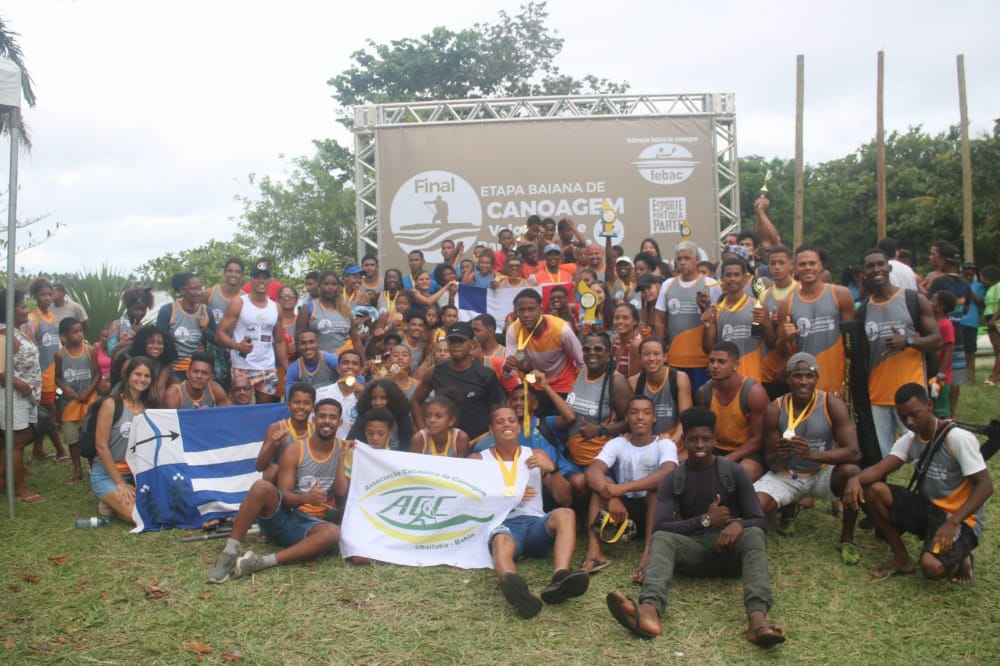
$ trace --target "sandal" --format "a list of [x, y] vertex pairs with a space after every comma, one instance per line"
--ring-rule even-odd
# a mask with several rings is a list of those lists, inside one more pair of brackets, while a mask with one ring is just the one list
[[839, 548], [841, 560], [844, 565], [854, 566], [860, 563], [861, 559], [861, 555], [857, 546], [851, 542], [843, 542], [839, 544]]
[[627, 601], [632, 604], [633, 610], [633, 614], [630, 615], [626, 610], [624, 605], [614, 593], [609, 593], [606, 598], [606, 604], [613, 617], [625, 628], [635, 635], [645, 639], [650, 639], [655, 638], [656, 634], [643, 630], [639, 625], [639, 605], [633, 598], [627, 598]]
[[786, 638], [783, 632], [783, 628], [777, 625], [769, 624], [758, 626], [756, 629], [748, 628], [745, 634], [746, 639], [750, 642], [761, 647], [770, 647], [785, 642]]
[[38, 504], [46, 502], [48, 500], [44, 497], [36, 493], [28, 496], [18, 497], [18, 501], [29, 504]]
[[585, 573], [592, 574], [607, 568], [611, 564], [610, 560], [600, 560], [594, 557], [590, 557], [584, 559], [579, 569]]
[[82, 482], [83, 478], [82, 474], [81, 475], [77, 475], [71, 476], [68, 480], [69, 485], [76, 485]]

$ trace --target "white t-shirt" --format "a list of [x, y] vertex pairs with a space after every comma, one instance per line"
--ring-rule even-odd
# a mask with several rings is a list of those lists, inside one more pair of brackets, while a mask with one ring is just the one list
[[890, 283], [895, 286], [917, 291], [917, 283], [914, 271], [906, 264], [894, 259], [889, 259], [891, 270], [889, 274]]
[[[659, 438], [644, 446], [636, 446], [623, 436], [619, 436], [608, 441], [595, 459], [603, 462], [615, 472], [619, 484], [630, 483], [655, 473], [666, 462], [678, 463], [677, 446], [670, 438]], [[644, 497], [647, 491], [626, 492], [627, 497], [635, 498]]]

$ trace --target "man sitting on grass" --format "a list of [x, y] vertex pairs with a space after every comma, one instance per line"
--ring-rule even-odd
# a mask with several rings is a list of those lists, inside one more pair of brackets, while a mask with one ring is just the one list
[[[868, 570], [872, 576], [878, 579], [915, 572], [915, 566], [901, 538], [901, 532], [911, 532], [924, 540], [919, 565], [925, 577], [933, 580], [949, 577], [954, 584], [972, 584], [975, 577], [973, 550], [978, 544], [983, 528], [984, 504], [993, 492], [993, 485], [976, 437], [971, 433], [935, 416], [932, 402], [922, 384], [908, 383], [899, 388], [895, 395], [895, 409], [909, 431], [894, 443], [888, 456], [849, 480], [844, 495], [845, 506], [860, 507], [870, 516], [892, 550], [893, 560]], [[884, 482], [884, 478], [901, 467], [906, 462], [913, 463], [915, 469], [908, 488]]]
[[[569, 483], [560, 473], [559, 469], [544, 451], [521, 446], [519, 440], [520, 423], [513, 408], [504, 406], [496, 409], [490, 417], [490, 431], [496, 441], [493, 448], [469, 456], [493, 462], [499, 466], [507, 489], [513, 494], [518, 474], [527, 475], [527, 486], [521, 502], [512, 509], [503, 523], [488, 538], [494, 566], [504, 596], [521, 618], [531, 618], [541, 611], [543, 603], [556, 604], [585, 593], [589, 585], [589, 576], [585, 572], [570, 570], [570, 562], [575, 548], [576, 524], [574, 511], [566, 506], [572, 502], [572, 490]], [[550, 550], [554, 550], [554, 573], [550, 583], [540, 592], [541, 600], [532, 594], [526, 582], [517, 572], [516, 561], [524, 556], [544, 557]], [[561, 507], [546, 514], [543, 509], [543, 484]]]
[[[336, 433], [341, 419], [341, 405], [333, 399], [325, 399], [316, 404], [314, 419], [315, 431], [309, 438], [283, 448], [279, 456], [277, 486], [262, 479], [254, 483], [242, 502], [223, 552], [208, 574], [206, 582], [217, 584], [225, 583], [231, 576], [241, 578], [273, 566], [317, 557], [333, 549], [340, 540], [340, 528], [322, 519], [332, 491], [339, 461]], [[238, 557], [239, 544], [255, 520], [268, 540], [284, 549], [261, 557], [249, 551]]]
[[[756, 481], [754, 486], [765, 515], [787, 506], [797, 510], [799, 499], [813, 497], [834, 501], [842, 494], [848, 479], [861, 471], [857, 464], [861, 458], [856, 432], [846, 405], [838, 397], [816, 389], [819, 377], [817, 359], [806, 352], [797, 352], [786, 363], [787, 382], [791, 392], [769, 404], [764, 418], [765, 460], [771, 470]], [[842, 526], [839, 550], [843, 564], [854, 565], [860, 563], [860, 553], [852, 540], [857, 510], [847, 507], [841, 516]], [[786, 537], [794, 534], [794, 514], [782, 516], [778, 532]]]
[[[587, 481], [592, 491], [588, 519], [591, 526], [602, 511], [607, 511], [614, 525], [621, 526], [632, 520], [644, 539], [644, 548], [639, 562], [632, 575], [633, 582], [641, 583], [647, 563], [653, 513], [656, 503], [656, 491], [663, 477], [678, 466], [677, 446], [670, 438], [656, 436], [653, 431], [657, 418], [653, 399], [645, 395], [636, 395], [629, 399], [626, 415], [629, 432], [608, 441], [586, 470]], [[588, 549], [585, 558], [604, 560], [597, 531], [591, 528], [588, 532]], [[614, 477], [608, 475], [608, 470], [613, 470]]]
[[744, 603], [748, 617], [747, 641], [766, 647], [785, 641], [782, 627], [769, 623], [767, 613], [773, 604], [767, 566], [765, 529], [767, 524], [748, 474], [740, 465], [714, 453], [716, 416], [706, 408], [692, 407], [680, 415], [688, 461], [662, 479], [657, 491], [657, 502], [646, 575], [637, 602], [616, 591], [606, 595], [608, 608], [617, 621], [634, 634], [643, 638], [653, 638], [661, 633], [661, 622], [675, 568], [686, 575], [699, 577], [743, 575]]

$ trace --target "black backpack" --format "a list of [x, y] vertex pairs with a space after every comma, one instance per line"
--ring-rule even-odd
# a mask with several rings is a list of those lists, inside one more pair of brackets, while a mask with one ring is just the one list
[[[96, 434], [97, 416], [101, 406], [108, 397], [101, 397], [89, 406], [85, 415], [81, 422], [81, 426], [78, 444], [81, 456], [91, 461], [96, 457]], [[118, 421], [122, 414], [124, 407], [123, 401], [117, 396], [113, 398], [115, 406], [112, 424]]]
[[[727, 458], [723, 456], [716, 455], [715, 464], [716, 475], [724, 489], [731, 495], [735, 495], [736, 485], [733, 476], [733, 472], [732, 468], [735, 464]], [[680, 500], [686, 488], [687, 472], [687, 462], [679, 466], [673, 473], [673, 495], [675, 512], [679, 512]]]

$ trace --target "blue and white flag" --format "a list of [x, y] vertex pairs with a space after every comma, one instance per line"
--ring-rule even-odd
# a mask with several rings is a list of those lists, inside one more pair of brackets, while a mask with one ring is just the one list
[[504, 480], [495, 462], [476, 459], [462, 459], [375, 449], [359, 442], [353, 452], [350, 486], [341, 533], [340, 551], [344, 557], [363, 556], [386, 562], [411, 566], [448, 565], [461, 568], [491, 568], [492, 562], [488, 547], [489, 534], [499, 526], [524, 494], [529, 474], [525, 459], [520, 460], [514, 496], [504, 496]]
[[247, 491], [261, 475], [254, 466], [268, 426], [288, 416], [287, 405], [276, 404], [176, 410], [148, 410], [133, 420], [126, 459], [136, 481], [136, 500], [133, 515], [136, 525], [134, 532], [179, 528], [195, 529], [212, 519], [225, 517], [237, 511]]
[[[468, 322], [480, 314], [488, 313], [493, 316], [497, 323], [497, 332], [503, 331], [505, 319], [514, 311], [514, 299], [518, 293], [527, 288], [533, 289], [542, 295], [543, 303], [543, 311], [547, 308], [550, 290], [556, 284], [547, 284], [538, 286], [530, 285], [523, 287], [505, 287], [497, 289], [477, 287], [473, 285], [459, 284], [456, 305], [459, 311], [459, 320]], [[569, 283], [562, 286], [570, 287]]]

